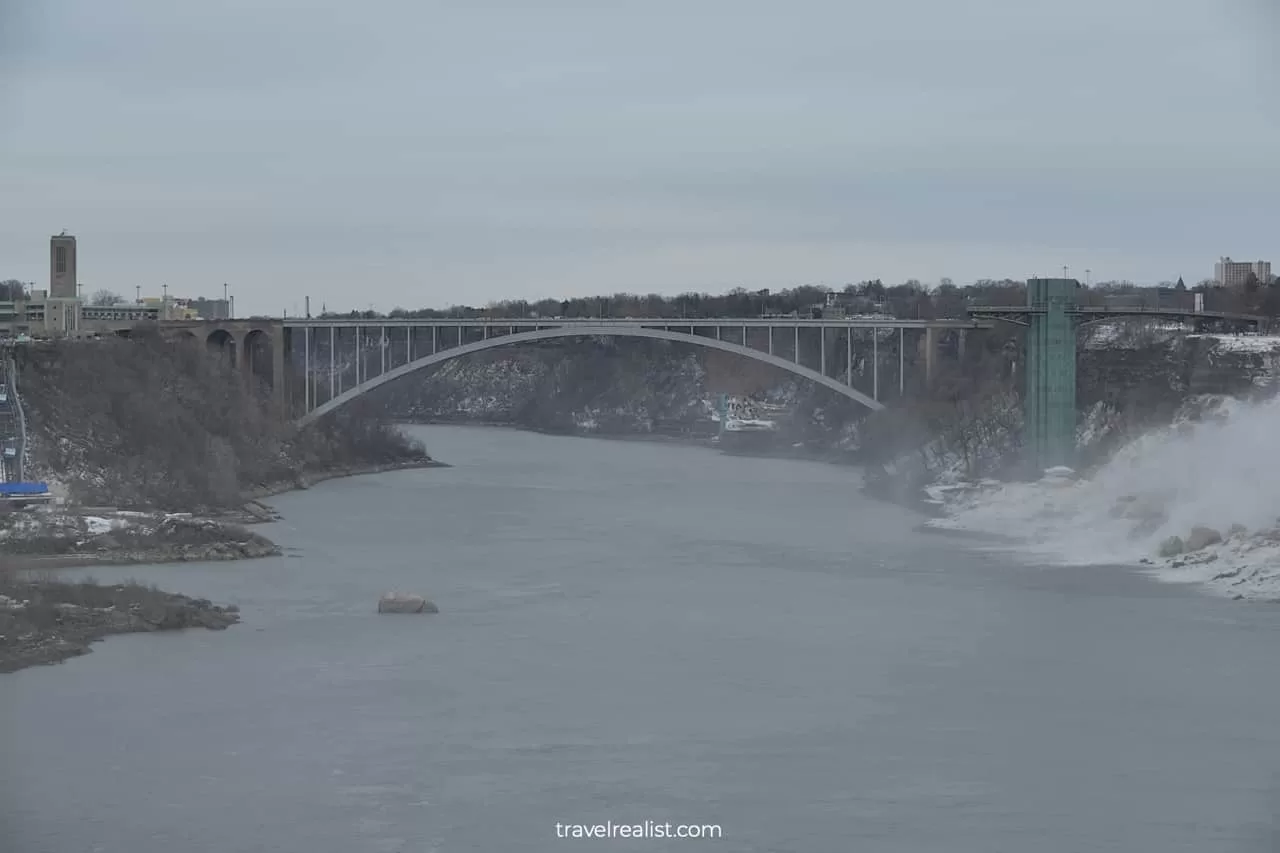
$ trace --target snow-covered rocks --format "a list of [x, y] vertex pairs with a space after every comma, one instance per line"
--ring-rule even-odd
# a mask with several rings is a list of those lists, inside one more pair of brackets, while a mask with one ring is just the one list
[[1280, 598], [1280, 465], [1275, 460], [1274, 437], [1280, 429], [1280, 400], [1252, 404], [1239, 400], [1206, 398], [1184, 408], [1186, 415], [1169, 428], [1148, 432], [1118, 449], [1111, 458], [1083, 476], [1074, 477], [1061, 470], [1048, 472], [1040, 481], [1003, 484], [995, 488], [947, 486], [928, 490], [942, 518], [927, 523], [934, 528], [1016, 536], [1016, 547], [1040, 564], [1083, 565], [1145, 564], [1157, 577], [1172, 582], [1201, 584], [1236, 598]]

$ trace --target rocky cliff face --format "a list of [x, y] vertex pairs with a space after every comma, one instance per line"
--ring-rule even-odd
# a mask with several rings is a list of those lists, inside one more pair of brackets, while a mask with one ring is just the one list
[[[1080, 350], [1077, 377], [1078, 422], [1077, 426], [1078, 468], [1089, 469], [1108, 460], [1119, 447], [1143, 432], [1175, 422], [1209, 418], [1224, 398], [1259, 399], [1274, 395], [1280, 375], [1280, 337], [1193, 335], [1174, 329], [1109, 330], [1105, 328], [1086, 333]], [[929, 409], [925, 424], [900, 411], [874, 416], [866, 432], [890, 438], [877, 448], [877, 464], [869, 468], [869, 486], [893, 499], [910, 500], [931, 483], [1006, 477], [1018, 467], [1022, 421], [1017, 388], [995, 392], [981, 400]]]
[[606, 340], [558, 347], [533, 346], [491, 351], [440, 365], [435, 371], [389, 386], [383, 396], [394, 416], [418, 420], [447, 420], [511, 424], [552, 431], [614, 434], [659, 433], [679, 434], [693, 430], [708, 415], [704, 405], [706, 372], [696, 356], [658, 342], [642, 341], [619, 344]]
[[1101, 404], [1118, 410], [1140, 413], [1152, 422], [1165, 423], [1190, 396], [1205, 395], [1252, 397], [1269, 395], [1280, 369], [1280, 338], [1261, 336], [1221, 336], [1186, 334], [1174, 328], [1110, 329], [1104, 326], [1087, 333], [1082, 342], [1078, 372], [1078, 400], [1083, 411]]
[[562, 433], [609, 435], [709, 436], [715, 433], [719, 394], [729, 394], [738, 417], [778, 417], [786, 438], [799, 440], [822, 426], [822, 403], [831, 404], [826, 391], [812, 392], [783, 371], [728, 356], [668, 342], [604, 339], [600, 340], [494, 350], [443, 364], [433, 371], [408, 378], [377, 392], [393, 417], [410, 420], [497, 423]]

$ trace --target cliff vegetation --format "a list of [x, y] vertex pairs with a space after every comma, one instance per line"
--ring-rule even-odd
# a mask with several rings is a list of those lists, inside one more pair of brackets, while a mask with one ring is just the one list
[[24, 348], [20, 372], [20, 389], [27, 416], [29, 476], [44, 479], [64, 497], [81, 504], [200, 511], [238, 507], [247, 491], [291, 485], [323, 472], [430, 461], [423, 447], [405, 437], [373, 404], [356, 402], [313, 427], [298, 430], [263, 387], [255, 387], [225, 362], [196, 347], [166, 342], [153, 335], [130, 339], [75, 342]]

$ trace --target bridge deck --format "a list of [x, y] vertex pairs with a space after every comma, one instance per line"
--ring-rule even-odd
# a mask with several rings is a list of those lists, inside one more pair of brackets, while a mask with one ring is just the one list
[[584, 327], [702, 329], [727, 328], [841, 328], [970, 329], [989, 328], [990, 323], [982, 320], [949, 318], [932, 320], [854, 317], [844, 318], [793, 318], [789, 317], [717, 318], [486, 318], [469, 319], [449, 318], [310, 318], [288, 317], [281, 320], [286, 328], [315, 328], [365, 326], [395, 328], [433, 327], [498, 328], [555, 328], [577, 326]]

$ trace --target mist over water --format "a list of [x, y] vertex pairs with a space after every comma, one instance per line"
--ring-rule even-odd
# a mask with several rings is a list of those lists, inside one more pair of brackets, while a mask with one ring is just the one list
[[1123, 446], [1108, 462], [1076, 482], [1012, 484], [960, 511], [954, 519], [963, 526], [1017, 537], [1043, 558], [1074, 564], [1127, 562], [1153, 556], [1160, 542], [1173, 535], [1186, 537], [1193, 526], [1205, 525], [1225, 533], [1234, 524], [1244, 525], [1251, 532], [1272, 527], [1280, 514], [1280, 399], [1253, 404], [1227, 399], [1205, 401], [1205, 412], [1198, 422], [1182, 418], [1169, 427], [1151, 431]]

